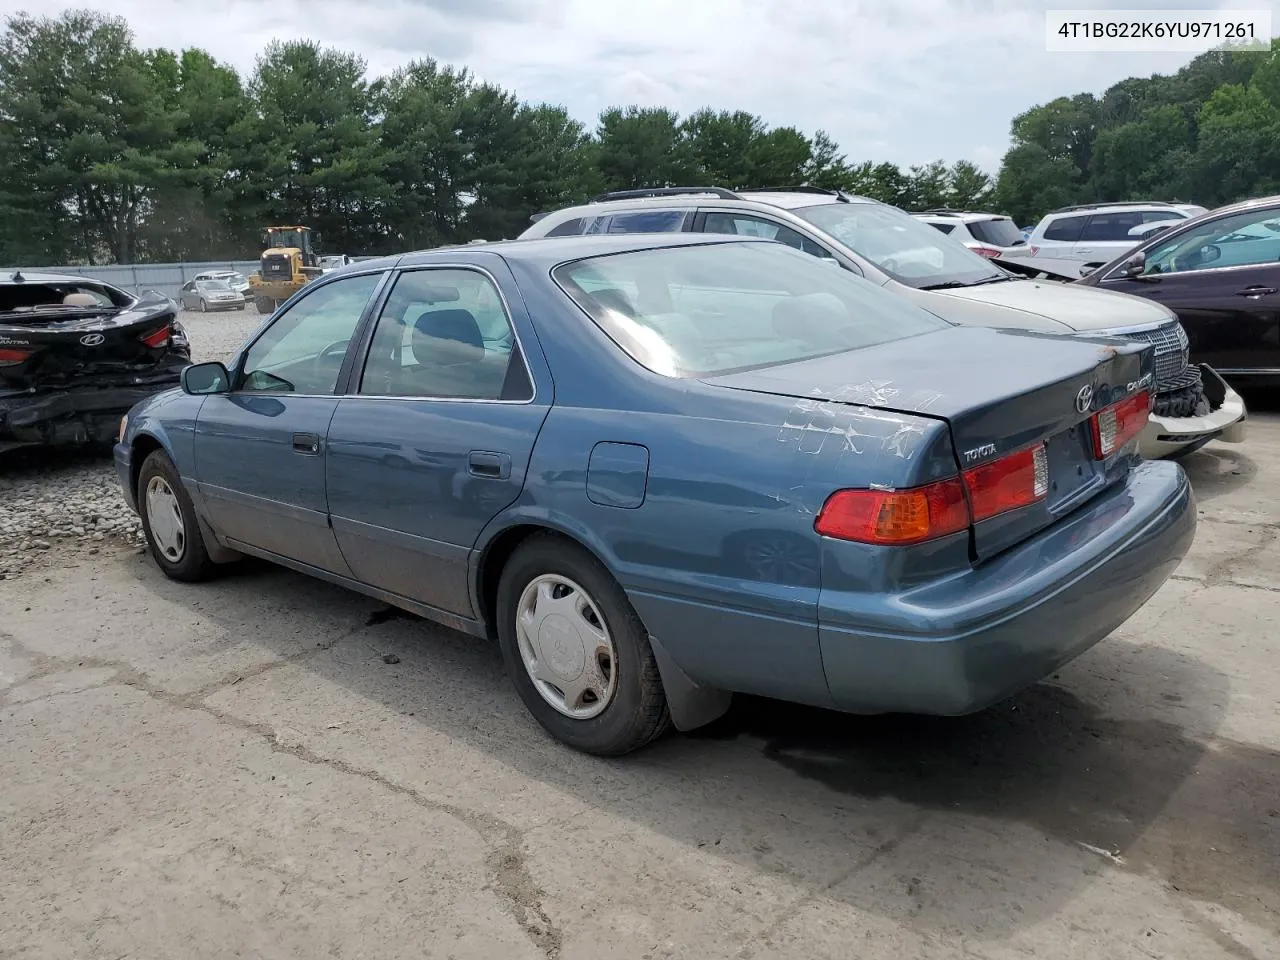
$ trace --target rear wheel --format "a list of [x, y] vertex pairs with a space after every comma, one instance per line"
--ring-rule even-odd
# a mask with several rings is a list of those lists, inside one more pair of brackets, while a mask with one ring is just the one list
[[524, 542], [509, 558], [499, 582], [497, 611], [499, 639], [508, 671], [527, 708], [548, 732], [571, 747], [600, 756], [619, 756], [646, 745], [667, 729], [669, 715], [659, 672], [644, 626], [619, 585], [598, 560], [574, 544], [554, 534], [540, 534]]
[[171, 461], [163, 451], [155, 450], [143, 461], [138, 480], [138, 504], [145, 538], [150, 552], [161, 570], [172, 579], [189, 582], [204, 580], [210, 577], [215, 567], [205, 547], [194, 508]]

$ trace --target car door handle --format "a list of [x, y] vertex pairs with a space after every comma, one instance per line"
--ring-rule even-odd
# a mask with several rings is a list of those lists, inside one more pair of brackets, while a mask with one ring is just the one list
[[468, 472], [474, 476], [493, 479], [509, 479], [511, 471], [511, 459], [508, 454], [496, 452], [474, 450], [470, 452], [468, 462]]
[[295, 452], [307, 455], [318, 455], [320, 448], [320, 442], [319, 438], [316, 434], [304, 433], [295, 433], [292, 437], [292, 445]]
[[1268, 287], [1267, 286], [1251, 286], [1237, 291], [1237, 295], [1246, 297], [1252, 299], [1257, 299], [1263, 296], [1274, 294], [1277, 292], [1276, 288]]

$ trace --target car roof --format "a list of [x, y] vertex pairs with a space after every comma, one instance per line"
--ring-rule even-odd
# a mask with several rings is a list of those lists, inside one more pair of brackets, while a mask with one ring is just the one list
[[[1131, 203], [1110, 202], [1076, 205], [1049, 212], [1045, 217], [1085, 216], [1100, 213], [1120, 213], [1152, 211], [1157, 212], [1164, 210], [1183, 212], [1188, 208], [1197, 205], [1154, 201], [1136, 201]], [[1169, 219], [1182, 219], [1172, 215]]]
[[495, 254], [507, 260], [523, 262], [548, 269], [561, 263], [598, 256], [665, 248], [702, 246], [729, 243], [773, 243], [768, 239], [727, 234], [633, 233], [502, 240], [483, 244], [459, 244], [360, 261], [329, 275], [333, 277], [366, 271], [447, 262], [469, 261], [475, 255]]
[[697, 206], [709, 209], [741, 210], [745, 207], [762, 206], [792, 210], [810, 207], [849, 203], [879, 204], [874, 199], [846, 194], [842, 196], [817, 191], [759, 190], [741, 190], [729, 197], [693, 190], [665, 195], [611, 199], [598, 198], [588, 202], [555, 209], [547, 212], [544, 217], [554, 217], [561, 221], [575, 217], [604, 215], [611, 212], [651, 209], [687, 208]]
[[968, 223], [991, 220], [1012, 220], [1007, 215], [985, 212], [963, 211], [946, 212], [934, 211], [927, 211], [922, 213], [911, 214], [916, 218], [926, 220], [930, 222], [949, 223], [958, 221]]

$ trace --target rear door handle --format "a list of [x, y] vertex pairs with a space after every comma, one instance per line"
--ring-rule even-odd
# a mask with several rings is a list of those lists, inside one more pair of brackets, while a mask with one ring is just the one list
[[497, 452], [474, 450], [469, 453], [468, 464], [468, 472], [473, 476], [504, 480], [510, 478], [511, 468], [511, 459], [508, 454]]
[[1274, 294], [1277, 292], [1276, 288], [1263, 286], [1251, 286], [1238, 291], [1237, 295], [1243, 296], [1248, 298], [1255, 299], [1268, 295]]
[[316, 434], [304, 433], [295, 433], [292, 437], [292, 446], [294, 451], [306, 455], [318, 455], [320, 448], [320, 442], [319, 438]]

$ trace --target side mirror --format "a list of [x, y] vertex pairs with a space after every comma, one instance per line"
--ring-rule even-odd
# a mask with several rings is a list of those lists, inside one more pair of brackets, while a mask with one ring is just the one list
[[1135, 277], [1141, 274], [1145, 268], [1145, 253], [1140, 251], [1127, 258], [1123, 267], [1123, 275], [1127, 277]]
[[832, 257], [820, 257], [819, 259], [823, 262], [831, 265], [840, 266], [840, 262], [836, 258]]
[[206, 395], [230, 392], [230, 376], [228, 370], [221, 362], [213, 361], [186, 366], [180, 373], [180, 384], [183, 391], [191, 395]]
[[1097, 269], [1097, 265], [1092, 263], [1085, 263], [1080, 266], [1079, 271], [1080, 278], [1086, 277], [1093, 273]]

